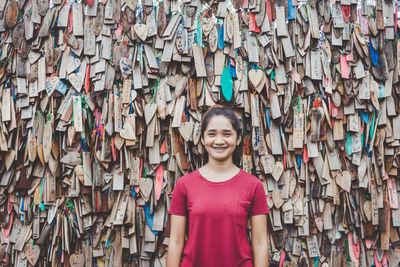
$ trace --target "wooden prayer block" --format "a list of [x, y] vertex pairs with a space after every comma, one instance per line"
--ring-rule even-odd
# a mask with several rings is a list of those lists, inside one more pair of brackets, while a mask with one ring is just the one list
[[83, 26], [83, 5], [80, 3], [76, 3], [76, 4], [72, 6], [73, 25], [73, 34], [76, 36], [82, 36], [84, 31]]
[[176, 100], [175, 107], [175, 112], [173, 117], [172, 126], [173, 127], [179, 127], [181, 123], [182, 116], [185, 102], [186, 100], [185, 96], [181, 96]]
[[277, 19], [276, 21], [277, 25], [277, 35], [280, 37], [284, 36], [284, 37], [288, 36], [288, 32], [286, 24], [285, 8], [282, 6], [278, 6], [280, 7], [276, 7]]
[[251, 103], [251, 107], [252, 113], [251, 112], [252, 122], [252, 127], [259, 127], [259, 111], [258, 102], [256, 98], [252, 93], [250, 96]]
[[85, 20], [84, 33], [84, 46], [83, 44], [84, 51], [84, 55], [90, 56], [94, 56], [96, 51], [96, 46], [95, 37], [92, 26], [89, 19], [87, 19]]
[[311, 64], [312, 68], [311, 77], [313, 80], [321, 80], [322, 78], [322, 69], [320, 56], [320, 52], [319, 50], [317, 51], [311, 51]]
[[308, 252], [311, 258], [312, 257], [318, 257], [320, 256], [318, 243], [317, 238], [315, 235], [310, 235], [312, 236], [307, 237], [307, 242]]
[[81, 98], [80, 96], [74, 96], [72, 97], [73, 109], [73, 118], [75, 130], [78, 132], [82, 132], [83, 130], [82, 108]]
[[271, 126], [270, 130], [271, 136], [272, 154], [275, 155], [281, 155], [282, 153], [282, 148], [280, 135], [278, 126], [275, 122], [271, 122]]
[[309, 15], [310, 29], [312, 38], [319, 38], [319, 34], [318, 21], [317, 14], [315, 8], [311, 8], [311, 6], [307, 6], [307, 10]]
[[256, 37], [252, 35], [249, 35], [247, 41], [247, 47], [249, 55], [249, 62], [259, 63], [259, 59], [258, 50], [259, 50]]
[[[114, 220], [113, 221], [113, 225], [122, 225], [124, 221], [124, 217], [127, 209], [127, 206], [129, 197], [129, 193], [128, 191], [124, 191], [122, 195], [120, 200], [119, 203]], [[113, 190], [116, 190], [114, 186], [115, 186], [115, 175], [114, 177], [113, 186]]]
[[2, 121], [10, 121], [11, 119], [11, 101], [13, 101], [11, 98], [11, 90], [10, 88], [6, 88], [1, 91], [3, 91], [2, 98], [2, 107], [1, 105], [2, 111]]
[[43, 19], [43, 23], [40, 28], [38, 35], [38, 37], [47, 37], [49, 33], [50, 28], [53, 18], [54, 14], [56, 10], [55, 8], [49, 8], [47, 12], [44, 17], [46, 19]]
[[84, 176], [84, 186], [91, 186], [92, 184], [92, 176], [91, 165], [91, 161], [90, 156], [88, 152], [84, 152], [82, 155], [83, 170]]
[[271, 115], [273, 119], [275, 119], [281, 117], [281, 114], [279, 102], [277, 93], [275, 91], [271, 90], [270, 92], [271, 110]]
[[304, 119], [302, 110], [301, 109], [294, 112], [293, 127], [293, 148], [301, 148], [303, 147], [304, 131]]
[[345, 24], [344, 17], [343, 19], [343, 14], [341, 9], [341, 5], [338, 3], [334, 3], [336, 4], [332, 5], [332, 10], [333, 24], [335, 28], [343, 28]]
[[122, 128], [122, 122], [121, 105], [120, 100], [119, 93], [116, 92], [116, 90], [114, 90], [114, 106], [113, 104], [114, 110], [114, 131], [116, 132], [120, 132]]
[[197, 77], [206, 77], [206, 71], [204, 63], [204, 58], [201, 46], [195, 45], [193, 47], [193, 54], [194, 58], [195, 66]]

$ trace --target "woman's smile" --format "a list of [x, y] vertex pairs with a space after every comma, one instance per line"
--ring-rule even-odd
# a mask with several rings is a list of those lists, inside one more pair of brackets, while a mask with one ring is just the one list
[[226, 147], [213, 147], [213, 149], [214, 149], [218, 152], [224, 152], [226, 149]]

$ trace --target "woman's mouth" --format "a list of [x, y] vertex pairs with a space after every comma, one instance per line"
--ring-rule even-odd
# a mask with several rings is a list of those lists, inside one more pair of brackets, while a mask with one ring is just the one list
[[214, 147], [214, 149], [218, 151], [222, 151], [226, 149], [226, 147]]

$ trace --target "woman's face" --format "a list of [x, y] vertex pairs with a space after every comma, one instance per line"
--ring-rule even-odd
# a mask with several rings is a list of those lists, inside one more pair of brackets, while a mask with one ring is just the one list
[[224, 116], [217, 115], [211, 118], [204, 132], [202, 139], [202, 141], [205, 146], [205, 148], [209, 155], [209, 160], [213, 159], [214, 160], [219, 162], [223, 162], [227, 160], [232, 160], [232, 156], [235, 149], [237, 145], [239, 145], [241, 140], [237, 133], [233, 127], [229, 119]]

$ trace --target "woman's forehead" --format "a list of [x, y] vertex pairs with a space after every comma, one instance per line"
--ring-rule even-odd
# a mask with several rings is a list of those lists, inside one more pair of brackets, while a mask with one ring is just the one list
[[214, 129], [227, 129], [232, 130], [233, 128], [232, 123], [229, 119], [224, 116], [213, 116], [208, 123], [206, 128], [207, 130]]

